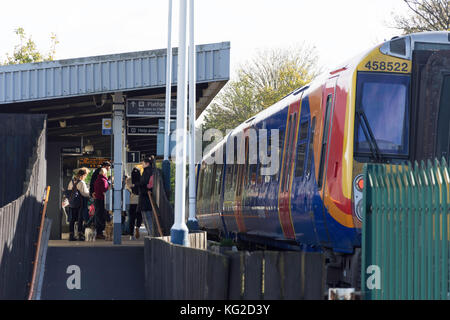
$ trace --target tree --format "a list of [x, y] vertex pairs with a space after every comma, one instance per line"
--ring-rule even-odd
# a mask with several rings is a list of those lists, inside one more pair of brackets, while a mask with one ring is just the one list
[[403, 0], [410, 10], [412, 15], [406, 17], [402, 16], [394, 15], [394, 28], [400, 29], [405, 34], [428, 31], [450, 31], [450, 8], [448, 0]]
[[203, 129], [218, 129], [225, 133], [226, 129], [231, 129], [268, 107], [272, 105], [294, 90], [310, 82], [320, 71], [318, 67], [318, 56], [314, 47], [302, 46], [295, 49], [280, 50], [276, 49], [261, 51], [249, 62], [242, 65], [237, 71], [237, 79], [229, 82], [213, 101], [205, 114]]
[[56, 51], [56, 46], [59, 42], [56, 36], [53, 32], [50, 37], [51, 43], [50, 51], [46, 55], [42, 53], [38, 50], [36, 45], [32, 38], [27, 36], [23, 28], [20, 27], [13, 31], [19, 38], [19, 44], [15, 46], [12, 56], [8, 54], [6, 56], [6, 61], [4, 61], [4, 64], [19, 64], [36, 62], [49, 61], [54, 60], [54, 56]]

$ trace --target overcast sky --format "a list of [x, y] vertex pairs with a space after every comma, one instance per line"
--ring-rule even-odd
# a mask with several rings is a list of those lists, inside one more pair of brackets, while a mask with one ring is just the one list
[[[196, 43], [201, 44], [226, 41], [231, 41], [231, 67], [232, 73], [239, 64], [252, 57], [257, 49], [280, 47], [285, 48], [303, 43], [315, 46], [320, 56], [320, 63], [326, 68], [331, 68], [382, 41], [398, 35], [399, 31], [388, 27], [393, 12], [400, 13], [407, 12], [402, 0], [269, 0], [196, 0]], [[57, 48], [56, 59], [61, 59], [163, 48], [167, 47], [167, 26], [168, 0], [96, 0], [60, 1], [46, 0], [32, 1], [25, 0], [3, 2], [0, 16], [0, 56], [3, 61], [6, 53], [12, 52], [17, 39], [13, 31], [19, 26], [32, 36], [41, 51], [48, 51], [52, 32], [56, 33], [60, 42]], [[178, 46], [178, 0], [174, 0], [174, 25], [173, 46]]]

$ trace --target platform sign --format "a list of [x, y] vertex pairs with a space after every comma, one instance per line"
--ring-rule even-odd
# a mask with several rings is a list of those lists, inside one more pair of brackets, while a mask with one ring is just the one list
[[156, 135], [159, 129], [154, 126], [138, 126], [128, 125], [127, 128], [127, 135], [132, 136], [143, 136]]
[[112, 133], [112, 119], [110, 118], [105, 118], [103, 119], [102, 120], [102, 135], [111, 135]]
[[[140, 99], [139, 100], [135, 99], [127, 99], [126, 106], [126, 117], [142, 117], [165, 118], [165, 100], [157, 99], [148, 99], [144, 100]], [[176, 100], [171, 100], [171, 117], [176, 117], [176, 111], [177, 107], [176, 104]]]
[[127, 163], [139, 163], [140, 161], [140, 151], [128, 151], [127, 154]]

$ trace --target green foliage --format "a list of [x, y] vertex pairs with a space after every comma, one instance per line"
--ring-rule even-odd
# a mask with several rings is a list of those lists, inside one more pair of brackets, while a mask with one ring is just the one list
[[261, 111], [272, 105], [294, 90], [307, 84], [320, 72], [317, 64], [318, 56], [314, 47], [303, 46], [295, 49], [281, 50], [276, 49], [259, 52], [253, 60], [240, 67], [237, 73], [237, 79], [229, 82], [214, 100], [206, 112], [203, 129], [207, 130], [212, 128], [221, 130], [225, 135], [226, 129], [232, 129]]
[[428, 31], [450, 31], [450, 6], [448, 0], [403, 0], [410, 10], [411, 14], [406, 17], [393, 14], [394, 22], [394, 28], [400, 29], [405, 34]]
[[51, 46], [50, 50], [46, 55], [42, 53], [38, 50], [36, 45], [32, 38], [27, 36], [23, 28], [19, 26], [14, 32], [19, 38], [19, 43], [15, 47], [12, 56], [8, 54], [6, 55], [6, 59], [4, 62], [5, 65], [18, 64], [38, 62], [47, 61], [53, 61], [56, 51], [56, 46], [59, 42], [57, 39], [56, 34], [52, 33], [50, 37], [51, 42]]

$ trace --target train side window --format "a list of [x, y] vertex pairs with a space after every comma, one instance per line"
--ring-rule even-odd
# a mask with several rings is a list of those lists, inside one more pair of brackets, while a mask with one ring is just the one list
[[[288, 124], [288, 128], [286, 134], [286, 139], [285, 137], [286, 143], [285, 151], [286, 150], [284, 157], [284, 159], [282, 155], [283, 166], [283, 170], [286, 171], [287, 170], [286, 166], [287, 150], [289, 149], [290, 143], [290, 139], [292, 128], [292, 115], [290, 115], [289, 118]], [[281, 190], [284, 191], [285, 191], [286, 172], [283, 172], [281, 182]]]
[[318, 185], [319, 189], [322, 187], [324, 170], [325, 160], [328, 138], [329, 128], [330, 122], [332, 101], [333, 99], [332, 94], [331, 94], [327, 96], [326, 107], [323, 135], [321, 151], [320, 163], [319, 170]]
[[278, 178], [280, 177], [282, 164], [282, 156], [284, 145], [285, 128], [284, 127], [280, 127], [282, 128], [279, 128], [279, 140], [278, 153], [279, 159], [278, 166], [278, 170], [277, 174]]
[[314, 137], [315, 133], [316, 117], [313, 117], [311, 127], [309, 142], [308, 161], [307, 168], [307, 172], [311, 174], [312, 166], [314, 151]]
[[294, 144], [296, 129], [297, 117], [297, 113], [294, 113], [293, 116], [291, 125], [292, 129], [290, 130], [289, 147], [287, 150], [285, 157], [285, 165], [287, 170], [285, 175], [286, 177], [284, 190], [287, 191], [288, 189], [291, 178], [292, 164], [292, 157], [294, 150]]
[[198, 189], [197, 200], [201, 200], [202, 199], [203, 189], [204, 171], [204, 166], [202, 165], [200, 169], [199, 176], [199, 184]]
[[301, 123], [299, 133], [299, 141], [297, 147], [296, 164], [295, 177], [302, 177], [304, 173], [305, 162], [307, 145], [308, 139], [307, 141], [309, 125], [309, 121], [304, 121], [306, 122]]
[[217, 165], [216, 172], [216, 185], [215, 189], [218, 195], [221, 193], [222, 181], [222, 179], [223, 165]]

